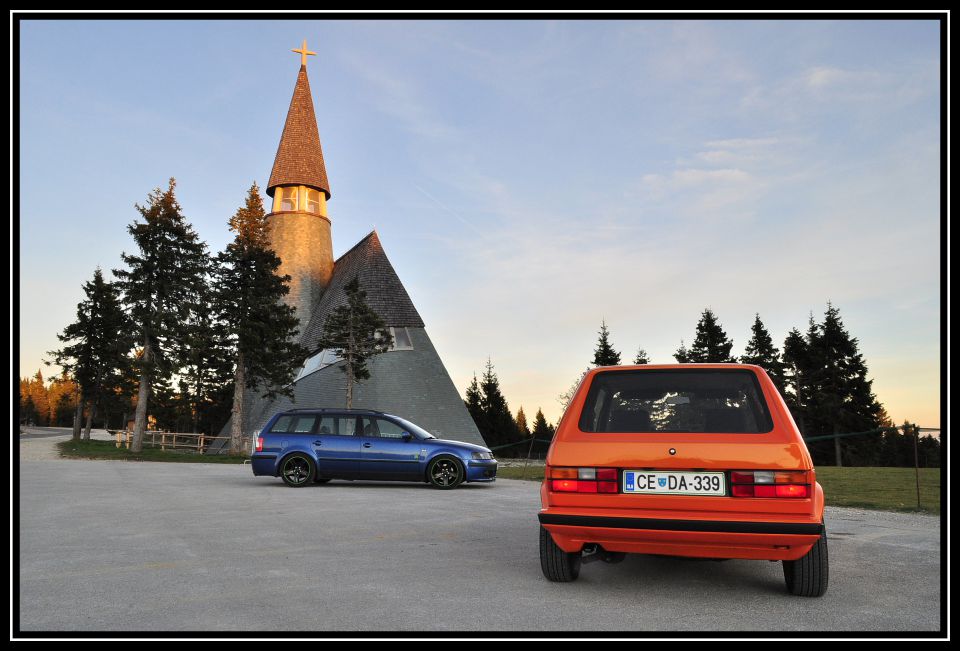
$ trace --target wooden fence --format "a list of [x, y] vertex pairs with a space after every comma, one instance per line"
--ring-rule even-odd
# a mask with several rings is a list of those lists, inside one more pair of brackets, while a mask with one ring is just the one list
[[[213, 441], [221, 440], [229, 441], [231, 437], [220, 437], [202, 434], [159, 431], [144, 431], [143, 446], [147, 447], [195, 452], [202, 455]], [[106, 430], [115, 436], [117, 449], [124, 446], [129, 450], [134, 432], [130, 430]], [[250, 437], [243, 436], [241, 449], [246, 452], [249, 448], [251, 441]]]

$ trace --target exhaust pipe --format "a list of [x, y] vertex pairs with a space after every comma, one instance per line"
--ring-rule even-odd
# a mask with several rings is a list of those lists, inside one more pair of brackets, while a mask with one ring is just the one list
[[622, 552], [611, 552], [604, 549], [601, 545], [593, 543], [589, 543], [583, 546], [581, 554], [581, 563], [586, 564], [598, 561], [612, 564], [622, 562], [625, 558], [626, 554]]

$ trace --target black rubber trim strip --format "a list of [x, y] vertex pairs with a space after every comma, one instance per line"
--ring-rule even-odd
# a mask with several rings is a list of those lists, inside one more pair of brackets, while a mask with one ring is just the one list
[[539, 513], [538, 517], [542, 524], [605, 528], [703, 532], [810, 535], [820, 535], [824, 529], [822, 523], [798, 523], [714, 521], [628, 518], [584, 516]]

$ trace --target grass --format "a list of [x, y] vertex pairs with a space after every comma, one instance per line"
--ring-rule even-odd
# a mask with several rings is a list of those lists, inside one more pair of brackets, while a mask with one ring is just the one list
[[[917, 511], [916, 477], [914, 468], [843, 467], [823, 466], [817, 468], [817, 480], [823, 486], [827, 505], [899, 511]], [[940, 468], [920, 468], [920, 502], [922, 511], [940, 514]]]
[[67, 440], [56, 444], [62, 457], [73, 458], [137, 461], [150, 461], [192, 463], [242, 463], [249, 459], [245, 456], [215, 455], [200, 455], [195, 452], [180, 450], [162, 450], [158, 448], [144, 448], [140, 453], [133, 453], [124, 447], [117, 448], [115, 442], [98, 440], [80, 441]]
[[[840, 468], [829, 466], [817, 467], [817, 480], [823, 488], [827, 505], [854, 507], [881, 510], [916, 512], [917, 508], [915, 470], [911, 468], [850, 467]], [[940, 500], [940, 468], [920, 468], [920, 483], [921, 511], [939, 515], [941, 511]], [[544, 464], [532, 461], [526, 468], [519, 466], [500, 467], [497, 474], [498, 478], [538, 481], [543, 480]]]

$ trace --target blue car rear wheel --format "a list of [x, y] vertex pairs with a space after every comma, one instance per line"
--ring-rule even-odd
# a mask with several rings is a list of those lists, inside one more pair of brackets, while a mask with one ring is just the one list
[[283, 460], [280, 473], [283, 480], [288, 486], [295, 487], [301, 487], [314, 482], [315, 475], [315, 467], [312, 460], [302, 454], [292, 454]]

